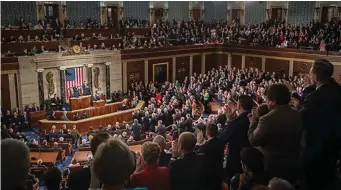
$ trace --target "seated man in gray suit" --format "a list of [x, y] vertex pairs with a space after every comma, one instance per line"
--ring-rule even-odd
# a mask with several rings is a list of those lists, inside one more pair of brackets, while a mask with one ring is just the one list
[[70, 121], [67, 116], [67, 112], [65, 111], [64, 110], [62, 117], [60, 118], [64, 121]]

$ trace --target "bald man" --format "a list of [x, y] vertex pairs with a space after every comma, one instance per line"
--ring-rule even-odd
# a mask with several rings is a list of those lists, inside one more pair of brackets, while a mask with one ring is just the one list
[[161, 150], [158, 164], [160, 167], [164, 167], [162, 166], [168, 167], [170, 160], [172, 156], [172, 154], [166, 153], [165, 149], [166, 145], [166, 140], [163, 136], [159, 135], [157, 135], [153, 140], [153, 142], [156, 142], [159, 146]]
[[199, 190], [204, 190], [206, 189], [204, 165], [205, 157], [203, 154], [197, 154], [193, 151], [196, 144], [196, 138], [194, 134], [189, 132], [183, 132], [179, 137], [178, 141], [178, 145], [176, 145], [172, 148], [173, 152], [172, 153], [172, 157], [169, 165], [171, 182], [171, 189], [182, 190], [194, 189]]

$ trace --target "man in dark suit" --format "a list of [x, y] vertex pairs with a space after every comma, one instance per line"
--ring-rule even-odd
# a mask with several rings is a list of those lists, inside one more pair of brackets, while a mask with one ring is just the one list
[[[232, 177], [236, 173], [241, 173], [242, 169], [240, 161], [240, 152], [243, 148], [251, 146], [248, 139], [249, 120], [248, 115], [251, 112], [253, 104], [253, 101], [251, 97], [246, 95], [241, 95], [238, 100], [237, 106], [232, 103], [228, 105], [224, 108], [225, 112], [229, 120], [224, 126], [219, 138], [222, 141], [226, 144], [228, 143], [228, 152], [226, 166], [226, 170], [227, 176]], [[239, 113], [238, 117], [236, 114], [237, 110]]]
[[40, 108], [38, 106], [37, 107], [35, 103], [33, 103], [32, 111], [35, 112], [40, 110]]
[[190, 115], [191, 114], [186, 114], [186, 121], [185, 119], [186, 131], [189, 132], [194, 132], [193, 127], [193, 121]]
[[[205, 178], [205, 169], [204, 165], [205, 161], [205, 155], [201, 154], [197, 154], [193, 151], [196, 144], [196, 138], [193, 133], [184, 132], [179, 136], [178, 145], [177, 147], [176, 143], [172, 149], [173, 153], [172, 154], [172, 158], [169, 164], [171, 189], [174, 190], [187, 190], [191, 189], [200, 190], [206, 190], [207, 188]], [[181, 154], [183, 157], [179, 158]]]
[[166, 140], [163, 136], [159, 135], [157, 135], [153, 140], [153, 142], [156, 142], [160, 147], [161, 151], [158, 164], [159, 164], [160, 168], [161, 167], [163, 166], [168, 167], [170, 160], [172, 156], [173, 155], [165, 152]]
[[224, 160], [224, 152], [225, 144], [219, 139], [218, 138], [218, 127], [214, 124], [209, 124], [206, 128], [206, 135], [208, 139], [206, 143], [199, 148], [198, 153], [202, 153], [206, 156], [205, 163], [205, 170], [207, 185], [213, 190], [221, 190], [221, 186], [224, 176], [223, 162]]
[[[90, 163], [89, 167], [85, 167], [75, 171], [71, 172], [68, 178], [67, 183], [68, 188], [72, 190], [73, 189], [85, 190], [90, 188], [93, 189], [99, 189], [101, 188], [101, 184], [100, 182], [95, 175], [93, 169], [92, 163]], [[110, 138], [109, 134], [104, 132], [100, 132], [94, 136], [90, 143], [90, 149], [93, 156], [96, 152], [99, 145], [103, 142]]]
[[341, 88], [332, 77], [334, 68], [330, 62], [326, 60], [316, 60], [312, 66], [310, 73], [312, 81], [317, 87], [315, 91], [306, 96], [302, 106], [301, 112], [303, 119], [305, 143], [304, 152], [304, 160], [306, 169], [307, 189], [325, 189], [334, 183], [336, 167], [336, 162], [341, 146]]
[[140, 124], [139, 124], [137, 119], [134, 119], [134, 123], [132, 125], [132, 130], [131, 128], [132, 132], [132, 135], [135, 141], [139, 141], [141, 138], [141, 129], [142, 129]]
[[253, 117], [251, 119], [250, 117], [251, 123], [248, 135], [249, 140], [252, 146], [258, 147], [263, 154], [265, 159], [265, 172], [271, 177], [280, 177], [289, 181], [293, 184], [295, 184], [300, 176], [300, 158], [301, 150], [300, 145], [303, 126], [303, 121], [299, 111], [293, 108], [289, 105], [290, 99], [290, 92], [287, 86], [281, 83], [277, 83], [270, 86], [265, 92], [267, 98], [267, 102], [270, 112], [267, 114], [259, 118], [257, 112], [253, 113]]

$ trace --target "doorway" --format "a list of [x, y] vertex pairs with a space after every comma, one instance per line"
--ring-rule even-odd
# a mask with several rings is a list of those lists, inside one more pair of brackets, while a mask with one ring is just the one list
[[329, 11], [330, 7], [322, 7], [321, 18], [321, 23], [325, 23], [329, 21], [328, 14], [329, 16]]
[[201, 15], [199, 14], [201, 14], [201, 10], [199, 9], [193, 9], [192, 12], [193, 16], [193, 20], [195, 20], [196, 21], [201, 19]]
[[277, 21], [281, 22], [283, 18], [282, 15], [283, 9], [281, 8], [272, 8], [271, 11], [271, 19], [274, 19], [272, 20], [279, 22]]
[[54, 19], [59, 18], [59, 5], [57, 4], [46, 4], [44, 5], [45, 7], [45, 18], [47, 19], [56, 20]]
[[235, 21], [233, 22], [240, 24], [240, 9], [232, 9], [232, 18], [231, 22]]
[[107, 23], [110, 28], [116, 28], [114, 29], [118, 28], [118, 6], [108, 6], [107, 9]]
[[163, 8], [157, 8], [153, 11], [155, 11], [154, 16], [154, 22], [157, 23], [161, 23], [162, 21], [162, 19], [164, 15], [163, 16], [164, 11]]

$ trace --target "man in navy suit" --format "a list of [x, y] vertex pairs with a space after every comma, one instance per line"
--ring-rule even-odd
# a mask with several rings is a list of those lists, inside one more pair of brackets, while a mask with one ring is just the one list
[[[224, 110], [226, 115], [229, 120], [224, 126], [219, 138], [224, 144], [228, 144], [228, 152], [226, 166], [226, 170], [227, 176], [232, 177], [236, 173], [242, 173], [242, 169], [240, 161], [240, 153], [243, 148], [251, 146], [248, 137], [248, 131], [250, 123], [249, 121], [248, 114], [250, 114], [253, 106], [253, 101], [251, 97], [246, 95], [241, 95], [238, 100], [237, 105], [231, 104], [225, 107]], [[237, 110], [239, 114], [237, 117]]]
[[307, 189], [326, 189], [332, 185], [335, 181], [336, 163], [341, 147], [341, 97], [341, 87], [332, 77], [334, 70], [333, 65], [327, 60], [316, 60], [312, 66], [310, 71], [310, 75], [313, 83], [316, 85], [316, 89], [305, 97], [302, 107], [301, 113], [303, 117], [304, 137], [305, 142], [304, 153], [304, 160], [306, 169]]

